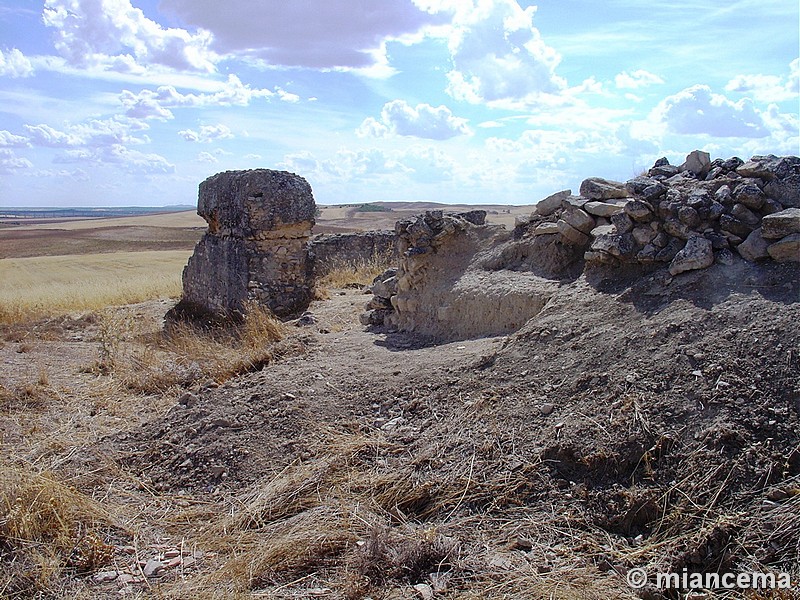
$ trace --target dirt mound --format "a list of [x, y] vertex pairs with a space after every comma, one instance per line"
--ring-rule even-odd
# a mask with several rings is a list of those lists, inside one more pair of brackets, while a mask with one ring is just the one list
[[[797, 265], [735, 263], [671, 278], [663, 268], [648, 275], [592, 270], [553, 291], [542, 310], [514, 335], [435, 345], [407, 334], [370, 332], [357, 325], [357, 312], [367, 297], [353, 289], [312, 305], [313, 316], [298, 331], [309, 351], [217, 388], [199, 390], [163, 417], [112, 440], [124, 453], [123, 464], [163, 492], [216, 497], [237, 520], [223, 526], [266, 536], [259, 561], [239, 583], [244, 589], [301, 594], [325, 588], [329, 597], [409, 597], [434, 591], [447, 597], [548, 597], [558, 588], [562, 597], [632, 597], [623, 577], [633, 565], [664, 572], [789, 571], [800, 565], [800, 417], [800, 280]], [[302, 555], [289, 558], [272, 544], [296, 544], [302, 539]]]

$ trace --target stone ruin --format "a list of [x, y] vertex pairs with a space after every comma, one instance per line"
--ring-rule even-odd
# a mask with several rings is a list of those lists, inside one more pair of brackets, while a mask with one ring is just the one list
[[208, 230], [201, 239], [183, 272], [183, 297], [169, 316], [176, 318], [206, 319], [214, 322], [240, 318], [250, 300], [266, 306], [279, 317], [286, 317], [303, 312], [313, 298], [314, 280], [308, 249], [316, 208], [311, 188], [306, 180], [294, 174], [264, 169], [243, 171], [228, 171], [212, 176], [200, 184], [197, 213], [208, 222]]
[[369, 231], [361, 233], [350, 233], [320, 234], [313, 237], [309, 244], [309, 252], [313, 262], [313, 271], [315, 279], [325, 276], [332, 270], [345, 265], [368, 264], [372, 262], [383, 264], [397, 258], [397, 254], [395, 241], [396, 237], [394, 231]]
[[395, 256], [395, 233], [388, 231], [311, 236], [316, 208], [311, 188], [306, 180], [292, 173], [263, 169], [242, 171], [228, 171], [212, 176], [200, 184], [197, 213], [208, 222], [208, 229], [200, 241], [183, 272], [183, 293], [181, 302], [166, 315], [171, 320], [195, 320], [213, 324], [238, 320], [244, 315], [248, 302], [254, 302], [267, 307], [279, 317], [292, 317], [306, 310], [314, 295], [315, 280], [340, 265], [366, 263], [376, 258], [384, 261]]
[[397, 223], [399, 266], [377, 277], [372, 287], [373, 296], [361, 321], [366, 325], [385, 325], [445, 340], [511, 333], [539, 312], [560, 283], [577, 279], [586, 269], [615, 269], [621, 267], [648, 269], [667, 268], [670, 278], [719, 263], [727, 266], [737, 260], [800, 262], [800, 157], [755, 156], [746, 162], [738, 158], [711, 161], [708, 153], [695, 151], [678, 167], [661, 158], [646, 174], [624, 183], [597, 178], [585, 179], [577, 196], [567, 189], [542, 200], [528, 219], [519, 220], [513, 232], [435, 211]]
[[454, 339], [511, 333], [537, 314], [563, 283], [575, 280], [588, 270], [625, 267], [651, 270], [663, 266], [670, 276], [738, 260], [800, 262], [800, 157], [756, 156], [746, 162], [738, 158], [710, 160], [708, 153], [694, 151], [680, 167], [661, 159], [645, 174], [623, 183], [599, 178], [585, 179], [577, 196], [566, 189], [540, 201], [529, 218], [519, 220], [512, 232], [499, 225], [486, 225], [484, 211], [451, 214], [435, 211], [397, 222], [395, 231], [311, 237], [316, 207], [309, 183], [295, 174], [263, 169], [219, 173], [200, 184], [198, 210], [209, 226], [183, 272], [183, 300], [167, 315], [173, 319], [190, 318], [214, 322], [240, 318], [250, 301], [266, 306], [281, 318], [305, 312], [314, 295], [314, 280], [337, 262], [347, 263], [394, 251], [399, 265], [378, 277], [371, 288], [373, 296], [361, 321], [366, 325], [388, 326], [440, 339]]

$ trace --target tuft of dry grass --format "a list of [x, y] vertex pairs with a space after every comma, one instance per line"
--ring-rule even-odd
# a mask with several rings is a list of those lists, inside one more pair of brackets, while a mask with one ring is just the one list
[[112, 305], [131, 304], [157, 298], [179, 296], [181, 289], [181, 273], [190, 253], [186, 251], [145, 251], [141, 252], [121, 252], [106, 254], [74, 255], [5, 259], [0, 261], [0, 323], [17, 323], [45, 316], [100, 309]]
[[260, 369], [278, 356], [303, 351], [290, 343], [278, 344], [285, 337], [285, 326], [266, 307], [253, 303], [246, 308], [242, 322], [226, 328], [206, 330], [184, 323], [173, 324], [166, 330], [143, 332], [132, 318], [114, 311], [107, 311], [101, 315], [97, 339], [99, 356], [97, 362], [87, 370], [117, 377], [131, 390], [147, 393], [163, 393], [198, 383], [211, 381], [221, 383], [235, 376]]
[[23, 383], [10, 387], [0, 384], [0, 409], [13, 409], [17, 410], [24, 409], [33, 409], [41, 407], [49, 400], [53, 398], [55, 393], [49, 382], [49, 377], [46, 371], [41, 370], [36, 381]]
[[109, 515], [98, 502], [61, 482], [52, 473], [40, 472], [0, 462], [0, 562], [5, 566], [0, 572], [0, 596], [33, 595], [37, 592], [46, 593], [59, 585], [59, 579], [65, 571], [90, 572], [109, 563], [113, 557], [114, 546], [106, 541], [107, 532], [115, 528]]

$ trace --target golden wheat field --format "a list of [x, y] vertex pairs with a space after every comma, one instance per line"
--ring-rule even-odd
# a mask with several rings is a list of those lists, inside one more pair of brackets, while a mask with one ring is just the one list
[[1, 259], [0, 264], [0, 321], [16, 321], [20, 319], [78, 311], [94, 310], [111, 305], [131, 304], [154, 298], [177, 297], [181, 290], [181, 272], [192, 251], [184, 250], [169, 251], [118, 252], [107, 254], [69, 255]]

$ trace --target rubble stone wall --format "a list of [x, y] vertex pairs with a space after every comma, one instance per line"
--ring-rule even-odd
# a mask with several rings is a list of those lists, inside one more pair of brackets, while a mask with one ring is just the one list
[[456, 214], [446, 214], [441, 211], [429, 211], [413, 219], [399, 221], [396, 225], [397, 243], [400, 256], [398, 267], [379, 276], [372, 286], [373, 298], [367, 306], [368, 312], [362, 316], [362, 323], [370, 325], [388, 325], [443, 340], [504, 334], [518, 329], [541, 310], [555, 290], [551, 282], [544, 281], [532, 273], [512, 273], [508, 271], [486, 269], [481, 266], [492, 258], [494, 249], [511, 239], [513, 233], [501, 226], [484, 224], [485, 211]]
[[678, 167], [661, 158], [646, 174], [623, 183], [595, 177], [583, 181], [578, 196], [566, 189], [540, 201], [529, 218], [518, 221], [513, 234], [504, 235], [491, 226], [435, 211], [397, 224], [399, 265], [377, 278], [372, 287], [373, 296], [362, 319], [363, 324], [392, 326], [442, 339], [454, 339], [511, 332], [540, 311], [547, 301], [549, 286], [577, 278], [588, 268], [612, 269], [624, 265], [667, 269], [669, 278], [717, 264], [729, 265], [738, 260], [800, 262], [800, 157], [755, 156], [746, 162], [738, 158], [710, 160], [708, 153], [695, 151]]

